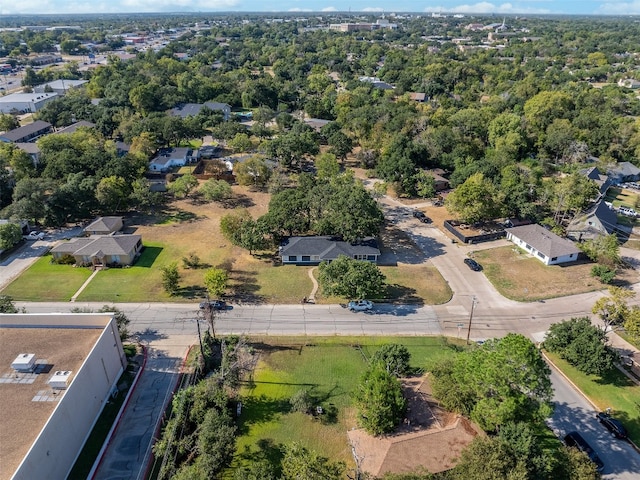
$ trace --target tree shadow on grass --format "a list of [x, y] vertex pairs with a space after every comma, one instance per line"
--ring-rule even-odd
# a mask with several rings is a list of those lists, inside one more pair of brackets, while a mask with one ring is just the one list
[[179, 288], [175, 295], [187, 299], [194, 299], [205, 298], [207, 295], [207, 291], [205, 287], [200, 285], [190, 285]]
[[281, 464], [284, 456], [282, 444], [276, 444], [272, 438], [261, 438], [256, 443], [256, 448], [249, 445], [245, 445], [243, 451], [237, 454], [238, 458], [243, 462], [254, 464], [258, 462], [268, 462], [274, 469], [275, 478], [280, 478], [281, 472]]
[[629, 387], [635, 385], [633, 381], [626, 376], [615, 367], [612, 367], [609, 371], [598, 377], [594, 379], [594, 382], [601, 385], [612, 385], [618, 387]]
[[424, 303], [422, 298], [416, 295], [416, 289], [397, 284], [389, 284], [386, 288], [385, 295], [384, 293], [386, 299], [404, 304], [417, 304], [421, 305]]
[[164, 248], [160, 247], [150, 246], [144, 246], [142, 253], [137, 261], [133, 266], [147, 268], [151, 268], [153, 264]]
[[246, 303], [261, 304], [267, 302], [264, 296], [257, 293], [260, 289], [260, 286], [256, 283], [257, 272], [253, 271], [233, 271], [230, 275], [230, 279], [233, 283], [229, 286], [232, 289], [233, 295], [237, 300]]
[[155, 222], [149, 222], [161, 225], [161, 224], [176, 223], [193, 222], [201, 218], [197, 214], [178, 208], [173, 209], [163, 210], [154, 216]]
[[239, 435], [244, 435], [248, 434], [250, 426], [265, 423], [272, 421], [281, 415], [286, 414], [290, 411], [290, 404], [288, 399], [280, 399], [268, 397], [265, 395], [253, 396], [246, 397], [243, 401], [243, 405], [242, 412], [238, 426]]
[[230, 209], [241, 208], [248, 208], [254, 206], [255, 204], [251, 198], [243, 194], [235, 194], [229, 198], [222, 201], [221, 204], [224, 208]]

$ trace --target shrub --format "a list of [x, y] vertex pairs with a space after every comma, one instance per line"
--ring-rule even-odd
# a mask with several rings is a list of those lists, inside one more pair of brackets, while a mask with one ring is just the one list
[[63, 265], [71, 265], [76, 263], [76, 262], [75, 258], [71, 255], [69, 254], [65, 254], [60, 257], [52, 260], [53, 263]]
[[307, 389], [300, 389], [290, 398], [289, 402], [291, 405], [291, 410], [294, 412], [298, 412], [308, 414], [312, 407], [313, 401]]
[[599, 279], [601, 283], [606, 284], [610, 284], [615, 277], [616, 273], [615, 269], [613, 269], [605, 265], [598, 264], [592, 267], [591, 271], [591, 275]]

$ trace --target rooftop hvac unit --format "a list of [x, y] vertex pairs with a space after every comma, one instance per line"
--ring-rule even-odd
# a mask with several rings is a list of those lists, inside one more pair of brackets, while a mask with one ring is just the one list
[[51, 388], [56, 389], [66, 389], [70, 381], [72, 371], [55, 371], [48, 383]]
[[19, 372], [32, 372], [35, 367], [36, 356], [32, 353], [20, 353], [11, 364], [11, 367], [15, 370]]

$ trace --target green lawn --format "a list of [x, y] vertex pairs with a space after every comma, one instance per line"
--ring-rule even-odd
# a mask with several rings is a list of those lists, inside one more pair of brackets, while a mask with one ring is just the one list
[[93, 279], [77, 299], [79, 301], [132, 302], [163, 301], [184, 301], [185, 297], [180, 295], [173, 297], [169, 296], [162, 288], [162, 276], [161, 267], [176, 259], [162, 245], [145, 242], [145, 247], [138, 261], [131, 268], [112, 268], [100, 271]]
[[602, 377], [594, 375], [586, 375], [567, 363], [556, 355], [546, 352], [547, 355], [560, 370], [575, 383], [596, 406], [602, 410], [612, 408], [614, 416], [622, 421], [629, 432], [629, 436], [636, 444], [640, 443], [640, 387], [634, 383], [616, 368]]
[[48, 254], [39, 259], [28, 269], [1, 292], [5, 295], [10, 295], [14, 300], [23, 301], [69, 301], [75, 293], [92, 273], [89, 268], [75, 268], [69, 265], [59, 265], [51, 263], [52, 256]]
[[[349, 337], [295, 338], [291, 337], [277, 338], [254, 339], [254, 346], [260, 351], [261, 359], [252, 381], [245, 384], [241, 392], [243, 408], [239, 426], [240, 435], [237, 442], [237, 452], [234, 467], [240, 465], [245, 458], [254, 458], [261, 455], [274, 459], [278, 454], [277, 445], [297, 441], [334, 461], [343, 461], [352, 468], [353, 461], [346, 434], [347, 430], [356, 425], [355, 412], [351, 405], [350, 394], [367, 366], [367, 360], [382, 344], [395, 342], [405, 344], [412, 355], [412, 365], [426, 369], [438, 360], [454, 354], [457, 349], [441, 338], [427, 337], [389, 338]], [[300, 413], [290, 413], [288, 399], [300, 389], [307, 389], [327, 413], [322, 421]]]

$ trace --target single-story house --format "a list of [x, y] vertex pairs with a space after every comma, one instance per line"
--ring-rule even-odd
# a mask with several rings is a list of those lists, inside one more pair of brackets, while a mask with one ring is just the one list
[[39, 164], [40, 156], [41, 151], [40, 150], [36, 143], [31, 143], [27, 142], [25, 143], [14, 143], [15, 146], [29, 155], [31, 159], [34, 166], [36, 166]]
[[119, 231], [123, 228], [123, 218], [119, 216], [106, 216], [104, 217], [98, 217], [86, 227], [84, 229], [84, 233], [90, 235], [109, 235]]
[[611, 183], [610, 177], [605, 174], [601, 173], [597, 166], [593, 166], [579, 171], [581, 174], [594, 181], [598, 186], [599, 190], [601, 194], [605, 194]]
[[441, 169], [434, 169], [430, 170], [427, 170], [424, 172], [434, 178], [434, 187], [436, 191], [440, 191], [448, 189], [450, 187], [450, 183], [448, 179], [444, 177], [445, 171]]
[[575, 241], [583, 241], [614, 233], [618, 230], [617, 215], [602, 199], [583, 213], [576, 215], [566, 228], [567, 237]]
[[323, 127], [329, 123], [330, 123], [330, 120], [321, 119], [315, 118], [306, 118], [305, 120], [304, 118], [304, 123], [314, 129], [314, 130], [319, 132], [322, 128]]
[[59, 96], [54, 92], [50, 93], [15, 93], [0, 97], [0, 113], [33, 113], [37, 112], [43, 108], [45, 104]]
[[78, 88], [84, 85], [89, 82], [86, 80], [80, 80], [60, 79], [54, 81], [48, 82], [34, 87], [34, 92], [40, 93], [44, 93], [48, 90], [56, 93], [59, 95], [64, 95], [68, 90]]
[[618, 184], [625, 182], [634, 181], [640, 180], [640, 168], [629, 162], [619, 162], [613, 167], [609, 169], [607, 173], [609, 177], [613, 183]]
[[206, 107], [213, 111], [218, 111], [222, 112], [224, 121], [229, 119], [231, 112], [231, 106], [225, 103], [211, 102], [205, 102], [204, 104], [188, 103], [180, 105], [170, 110], [170, 115], [174, 116], [178, 116], [184, 119], [190, 116], [194, 117], [199, 114], [203, 107]]
[[411, 92], [410, 95], [410, 99], [414, 101], [422, 103], [423, 102], [425, 102], [426, 98], [426, 94], [421, 92]]
[[78, 129], [82, 127], [87, 128], [95, 128], [96, 124], [91, 122], [82, 120], [60, 129], [55, 132], [57, 134], [70, 134], [75, 133]]
[[50, 123], [39, 120], [32, 123], [6, 132], [0, 135], [0, 141], [11, 143], [25, 143], [33, 141], [41, 136], [51, 132], [52, 126]]
[[337, 237], [329, 236], [306, 236], [304, 237], [290, 237], [283, 242], [279, 249], [279, 253], [283, 264], [294, 264], [299, 265], [318, 264], [323, 261], [331, 261], [336, 259], [341, 255], [358, 260], [364, 260], [377, 263], [381, 251], [377, 247], [377, 241], [373, 238], [366, 238], [357, 243], [346, 242]]
[[532, 224], [506, 229], [506, 233], [507, 239], [534, 256], [546, 265], [552, 265], [576, 261], [581, 251], [569, 240], [563, 238], [537, 224]]
[[634, 79], [628, 78], [624, 78], [626, 79], [621, 79], [617, 81], [618, 86], [632, 89], [636, 89], [640, 88], [640, 81]]
[[50, 250], [54, 259], [59, 259], [67, 255], [73, 256], [77, 265], [88, 266], [88, 265], [103, 266], [117, 265], [122, 266], [132, 265], [135, 261], [143, 247], [140, 235], [96, 235], [98, 236], [83, 237], [75, 238], [67, 242], [61, 243]]
[[184, 166], [190, 158], [191, 153], [191, 149], [184, 147], [176, 147], [178, 148], [162, 149], [157, 156], [150, 161], [149, 170], [153, 172], [166, 172], [171, 168], [175, 166]]

